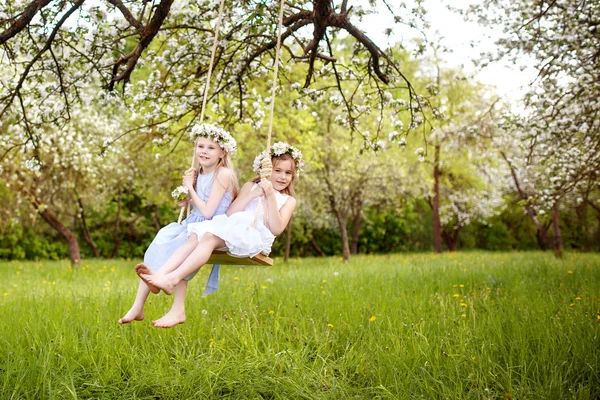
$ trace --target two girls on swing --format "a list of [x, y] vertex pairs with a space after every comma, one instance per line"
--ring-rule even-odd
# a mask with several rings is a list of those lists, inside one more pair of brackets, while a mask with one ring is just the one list
[[193, 210], [181, 224], [172, 223], [160, 230], [145, 253], [144, 261], [134, 268], [140, 279], [137, 293], [132, 307], [118, 322], [122, 324], [144, 319], [144, 304], [150, 292], [157, 293], [161, 290], [168, 294], [174, 294], [173, 304], [169, 312], [161, 318], [152, 322], [154, 326], [166, 328], [185, 322], [185, 299], [188, 282], [207, 261], [215, 249], [225, 250], [234, 257], [252, 257], [260, 253], [268, 255], [275, 237], [285, 229], [296, 207], [294, 185], [297, 173], [304, 163], [301, 152], [289, 144], [278, 142], [255, 158], [253, 169], [258, 173], [263, 159], [270, 156], [273, 166], [270, 178], [262, 180], [258, 177], [244, 185], [238, 193], [238, 181], [229, 156], [237, 150], [236, 141], [228, 132], [209, 123], [192, 127], [191, 139], [195, 141], [195, 156], [199, 168], [186, 171], [182, 180], [188, 194], [184, 204], [193, 204]]

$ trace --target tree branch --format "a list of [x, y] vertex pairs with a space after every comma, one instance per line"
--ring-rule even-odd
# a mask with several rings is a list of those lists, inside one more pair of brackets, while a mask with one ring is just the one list
[[38, 11], [49, 4], [53, 0], [35, 0], [26, 7], [20, 17], [8, 28], [1, 33], [0, 34], [0, 45], [4, 44], [4, 43], [24, 29], [30, 22]]
[[119, 0], [106, 0], [120, 10], [123, 15], [128, 22], [141, 34], [144, 29], [144, 25], [133, 16], [128, 8]]
[[[113, 68], [113, 75], [110, 84], [109, 89], [113, 89], [115, 83], [122, 81], [127, 84], [140, 56], [157, 34], [162, 24], [168, 15], [172, 4], [174, 0], [162, 0], [160, 4], [157, 6], [153, 16], [149, 23], [144, 29], [138, 43], [132, 52], [125, 56], [119, 58], [115, 63], [115, 68]], [[127, 65], [125, 70], [122, 74], [117, 76], [118, 68], [127, 60]]]
[[70, 16], [70, 15], [82, 5], [85, 0], [77, 0], [74, 4], [63, 16], [57, 23], [48, 38], [44, 46], [27, 65], [24, 70], [19, 81], [8, 98], [6, 105], [0, 113], [0, 117], [1, 119], [12, 103], [15, 97], [20, 90], [30, 70], [33, 66], [47, 50], [49, 50], [58, 32], [64, 23]]

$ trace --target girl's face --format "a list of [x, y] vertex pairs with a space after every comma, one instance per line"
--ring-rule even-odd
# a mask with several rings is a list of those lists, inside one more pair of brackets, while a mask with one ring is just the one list
[[199, 164], [202, 168], [204, 173], [209, 172], [215, 169], [219, 161], [225, 156], [225, 152], [221, 148], [218, 143], [215, 142], [208, 138], [202, 137], [198, 137], [196, 140], [196, 148], [195, 152]]
[[272, 172], [270, 180], [275, 190], [279, 191], [283, 190], [289, 186], [292, 181], [294, 173], [292, 169], [293, 165], [293, 160], [289, 159], [287, 160], [274, 160]]

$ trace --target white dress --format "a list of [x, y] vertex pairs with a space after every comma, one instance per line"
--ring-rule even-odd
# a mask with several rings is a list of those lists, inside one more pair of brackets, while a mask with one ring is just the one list
[[[226, 244], [226, 248], [220, 249], [235, 257], [252, 257], [260, 253], [267, 255], [271, 252], [271, 247], [275, 237], [268, 228], [264, 225], [264, 216], [262, 204], [259, 208], [259, 203], [262, 198], [258, 197], [250, 201], [247, 205], [244, 210], [228, 216], [223, 214], [216, 216], [211, 220], [187, 224], [188, 237], [192, 234], [197, 234], [199, 241], [205, 233], [211, 233], [219, 237], [224, 240]], [[275, 191], [278, 208], [279, 210], [290, 196], [279, 192]]]

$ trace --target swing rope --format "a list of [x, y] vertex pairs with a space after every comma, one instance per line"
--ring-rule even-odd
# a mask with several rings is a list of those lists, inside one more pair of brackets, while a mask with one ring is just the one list
[[[266, 180], [270, 178], [272, 171], [272, 163], [270, 155], [270, 149], [272, 136], [274, 113], [275, 98], [277, 86], [277, 81], [281, 48], [281, 42], [284, 7], [284, 0], [280, 0], [280, 5], [278, 23], [277, 32], [276, 51], [274, 63], [274, 68], [271, 91], [269, 124], [266, 150], [267, 148], [267, 156], [261, 160], [261, 168], [259, 172], [261, 180]], [[256, 226], [258, 216], [261, 210], [263, 211], [263, 222], [266, 227], [267, 220], [266, 203], [263, 197], [261, 197], [256, 212], [254, 222], [254, 226]]]
[[[202, 123], [204, 118], [206, 105], [210, 86], [216, 52], [223, 14], [225, 0], [220, 0], [218, 17], [216, 25], [210, 61], [205, 84], [199, 121]], [[187, 209], [186, 215], [189, 215], [191, 211], [191, 203], [186, 207], [182, 207], [178, 219], [178, 223], [182, 222], [184, 211]], [[191, 168], [195, 169], [196, 167], [195, 146], [193, 147]]]
[[[281, 49], [281, 41], [285, 0], [280, 0], [280, 6], [277, 33], [276, 51], [274, 64], [274, 68], [271, 91], [270, 113], [269, 126], [267, 140], [267, 155], [261, 162], [261, 169], [259, 173], [261, 179], [269, 179], [272, 171], [272, 164], [270, 154], [273, 126], [275, 97], [277, 86], [277, 81]], [[253, 264], [256, 265], [273, 265], [273, 260], [266, 256], [260, 253], [251, 258], [239, 258], [229, 256], [226, 252], [215, 250], [207, 263], [212, 264], [218, 267], [218, 264], [243, 265]], [[211, 57], [205, 86], [200, 118], [200, 122], [203, 121], [205, 110], [216, 51], [221, 23], [223, 15], [224, 0], [220, 0], [219, 14], [215, 31], [214, 39]], [[211, 272], [211, 277], [215, 276], [215, 280], [218, 280], [218, 268], [214, 268]], [[196, 167], [195, 147], [192, 156], [192, 169]], [[185, 206], [181, 209], [178, 222], [181, 223]], [[263, 213], [265, 224], [266, 226], [266, 212]], [[188, 216], [192, 205], [188, 205]]]

